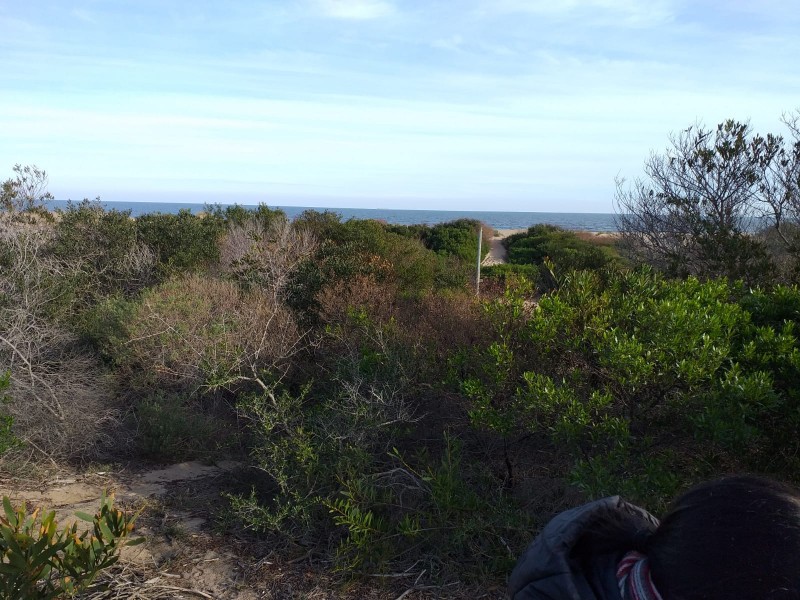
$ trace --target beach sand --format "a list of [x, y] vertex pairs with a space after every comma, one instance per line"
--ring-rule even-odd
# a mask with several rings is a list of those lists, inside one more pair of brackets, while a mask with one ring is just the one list
[[507, 254], [505, 246], [503, 244], [504, 239], [514, 234], [526, 232], [528, 229], [501, 229], [495, 230], [495, 234], [488, 242], [490, 245], [490, 250], [482, 262], [482, 266], [489, 266], [499, 264], [507, 263]]

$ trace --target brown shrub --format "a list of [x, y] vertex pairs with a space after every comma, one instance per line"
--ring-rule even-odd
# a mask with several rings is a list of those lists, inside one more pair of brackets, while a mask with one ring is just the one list
[[3, 408], [14, 418], [14, 434], [23, 441], [27, 450], [36, 450], [48, 456], [70, 457], [84, 455], [99, 443], [110, 440], [117, 413], [111, 388], [95, 355], [79, 344], [76, 336], [54, 321], [62, 313], [71, 275], [78, 266], [75, 262], [54, 259], [46, 254], [46, 247], [52, 235], [52, 227], [45, 221], [35, 219], [23, 222], [4, 219], [0, 223], [0, 253], [2, 257], [3, 275], [0, 279], [0, 372], [10, 371], [9, 403]]
[[295, 228], [291, 222], [284, 218], [270, 221], [266, 227], [253, 219], [232, 226], [222, 241], [220, 251], [220, 264], [222, 271], [233, 275], [240, 281], [256, 285], [276, 296], [284, 290], [292, 275], [301, 262], [312, 256], [318, 247], [318, 243], [312, 232]]
[[297, 325], [290, 312], [280, 304], [272, 294], [261, 290], [243, 291], [236, 283], [207, 276], [191, 275], [172, 279], [144, 294], [128, 327], [127, 358], [129, 365], [148, 369], [157, 379], [184, 389], [209, 388], [232, 388], [250, 381], [266, 388], [265, 375], [280, 379], [290, 367], [290, 359], [304, 346], [308, 336]]
[[354, 310], [363, 310], [374, 319], [380, 322], [385, 322], [394, 315], [397, 301], [397, 287], [393, 283], [378, 280], [374, 274], [357, 274], [345, 280], [337, 280], [326, 286], [318, 293], [317, 298], [319, 305], [319, 315], [325, 323], [344, 323]]

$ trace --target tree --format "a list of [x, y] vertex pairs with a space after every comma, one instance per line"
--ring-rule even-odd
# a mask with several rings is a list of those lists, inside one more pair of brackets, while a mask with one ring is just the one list
[[784, 115], [783, 122], [788, 128], [792, 137], [790, 141], [781, 145], [773, 161], [765, 164], [760, 187], [775, 237], [789, 258], [792, 267], [797, 271], [800, 254], [800, 183], [800, 109], [794, 114]]
[[[750, 124], [727, 120], [712, 131], [698, 124], [670, 137], [670, 145], [664, 154], [653, 153], [643, 166], [647, 179], [638, 179], [628, 188], [623, 180], [618, 180], [616, 202], [618, 227], [622, 235], [622, 247], [632, 254], [674, 276], [696, 275], [703, 277], [727, 276], [753, 282], [768, 280], [774, 276], [775, 253], [770, 251], [765, 236], [756, 234], [769, 227], [785, 233], [787, 218], [795, 222], [800, 215], [800, 201], [797, 197], [797, 164], [798, 142], [788, 146], [782, 137], [769, 134], [765, 137], [753, 134]], [[789, 239], [785, 234], [785, 246], [789, 246]]]
[[34, 208], [44, 208], [47, 202], [53, 200], [53, 196], [47, 191], [48, 179], [46, 172], [34, 165], [24, 165], [16, 164], [13, 168], [16, 177], [5, 180], [0, 191], [0, 210], [11, 212], [20, 212], [30, 210]]

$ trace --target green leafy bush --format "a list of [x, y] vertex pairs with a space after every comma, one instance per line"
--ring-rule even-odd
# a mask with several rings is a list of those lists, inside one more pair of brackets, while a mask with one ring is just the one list
[[600, 270], [617, 261], [618, 255], [612, 245], [595, 243], [588, 241], [575, 233], [547, 223], [531, 226], [526, 233], [514, 234], [505, 240], [509, 263], [515, 265], [537, 265], [539, 270], [539, 283], [545, 289], [551, 289], [555, 285], [549, 267], [544, 263], [549, 262], [559, 272], [585, 269], [592, 270]]
[[[435, 225], [431, 227], [430, 232], [425, 235], [424, 240], [426, 246], [437, 253], [455, 256], [468, 263], [474, 263], [477, 257], [478, 243], [478, 230], [483, 227], [479, 221], [468, 219], [460, 219], [455, 221]], [[488, 254], [489, 248], [488, 239], [485, 239], [482, 248], [482, 258]]]
[[139, 241], [136, 221], [130, 217], [130, 211], [105, 210], [99, 203], [86, 200], [77, 204], [70, 203], [66, 209], [58, 211], [53, 240], [50, 249], [54, 256], [63, 261], [75, 263], [77, 267], [73, 280], [78, 310], [85, 309], [104, 297], [114, 293], [133, 294], [154, 282], [155, 272], [155, 258], [149, 247]]
[[392, 390], [346, 385], [339, 396], [316, 405], [305, 393], [295, 397], [284, 392], [249, 398], [240, 406], [260, 434], [254, 456], [258, 467], [268, 474], [276, 490], [266, 497], [255, 494], [231, 497], [234, 512], [247, 528], [279, 535], [305, 545], [328, 538], [335, 544], [323, 549], [341, 570], [352, 572], [384, 572], [422, 561], [435, 578], [458, 576], [475, 579], [508, 571], [516, 558], [507, 544], [521, 545], [527, 526], [526, 516], [514, 510], [514, 504], [486, 470], [462, 460], [458, 438], [445, 436], [442, 454], [435, 457], [420, 449], [410, 459], [388, 443], [404, 439], [403, 431], [414, 419], [392, 395]]
[[483, 230], [482, 258], [488, 254], [492, 230], [477, 220], [471, 219], [459, 219], [454, 221], [432, 225], [396, 225], [386, 226], [389, 232], [408, 238], [420, 240], [426, 247], [443, 256], [451, 256], [467, 263], [474, 263], [477, 257], [478, 231]]
[[491, 265], [481, 267], [481, 276], [482, 280], [488, 280], [490, 279], [499, 281], [504, 291], [506, 288], [506, 284], [513, 285], [512, 280], [516, 278], [523, 277], [533, 282], [538, 282], [540, 275], [540, 266], [536, 265], [505, 263]]
[[244, 224], [254, 222], [263, 230], [268, 229], [273, 223], [287, 220], [285, 213], [279, 209], [272, 209], [266, 205], [261, 203], [254, 207], [244, 206], [236, 204], [224, 206], [216, 205], [206, 206], [206, 212], [215, 218], [224, 221], [230, 227]]
[[[521, 432], [549, 435], [556, 450], [572, 456], [571, 480], [593, 496], [628, 490], [633, 497], [654, 505], [665, 502], [681, 484], [713, 474], [714, 470], [736, 462], [743, 469], [791, 471], [796, 452], [798, 351], [793, 322], [786, 322], [779, 330], [754, 324], [748, 311], [735, 301], [732, 288], [724, 281], [669, 281], [646, 269], [628, 273], [617, 272], [601, 277], [585, 270], [564, 275], [560, 287], [526, 310], [525, 293], [507, 296], [489, 305], [496, 327], [495, 341], [484, 350], [481, 366], [461, 386], [472, 402], [471, 416], [476, 426], [499, 432], [511, 441]], [[760, 291], [747, 302], [765, 304]], [[785, 290], [776, 295], [787, 304]]]
[[139, 238], [151, 249], [155, 252], [158, 270], [163, 277], [173, 274], [203, 271], [219, 259], [219, 241], [225, 229], [225, 223], [221, 215], [214, 212], [194, 216], [189, 209], [183, 209], [176, 214], [149, 213], [137, 218], [136, 222]]
[[91, 524], [91, 528], [82, 532], [77, 523], [60, 530], [53, 511], [40, 518], [38, 509], [28, 516], [24, 509], [14, 510], [8, 498], [3, 496], [4, 516], [0, 516], [0, 598], [7, 600], [40, 600], [71, 597], [88, 588], [102, 570], [112, 566], [118, 559], [119, 550], [126, 545], [133, 545], [143, 542], [142, 538], [126, 541], [134, 526], [135, 517], [127, 515], [113, 507], [113, 496], [103, 496], [99, 510], [95, 516], [77, 512], [78, 518]]

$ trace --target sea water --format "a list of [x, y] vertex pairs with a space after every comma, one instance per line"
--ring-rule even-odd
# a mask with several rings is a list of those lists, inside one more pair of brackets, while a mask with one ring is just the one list
[[[523, 229], [532, 225], [544, 223], [556, 225], [567, 229], [606, 232], [616, 231], [615, 215], [608, 213], [560, 213], [536, 212], [470, 211], [412, 210], [397, 209], [325, 208], [286, 206], [269, 206], [283, 210], [289, 218], [295, 218], [306, 210], [327, 211], [338, 214], [343, 220], [354, 219], [373, 219], [401, 225], [425, 224], [430, 225], [466, 218], [478, 220], [495, 229]], [[206, 210], [206, 205], [197, 203], [121, 202], [106, 201], [100, 203], [108, 210], [130, 211], [131, 216], [136, 217], [150, 213], [163, 213], [176, 214], [182, 209], [187, 209], [194, 213]], [[67, 201], [56, 200], [50, 203], [51, 208], [66, 208]]]

